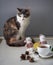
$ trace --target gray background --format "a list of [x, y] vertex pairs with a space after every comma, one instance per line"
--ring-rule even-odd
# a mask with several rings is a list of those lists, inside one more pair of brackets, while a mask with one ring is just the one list
[[26, 36], [34, 36], [35, 35], [36, 36], [40, 34], [40, 33], [44, 34], [48, 36], [53, 36], [53, 0], [0, 0], [0, 35], [3, 35], [3, 26], [6, 20], [12, 16], [16, 15], [16, 8], [20, 7], [21, 8], [29, 8], [31, 13], [31, 16], [30, 23], [26, 31]]

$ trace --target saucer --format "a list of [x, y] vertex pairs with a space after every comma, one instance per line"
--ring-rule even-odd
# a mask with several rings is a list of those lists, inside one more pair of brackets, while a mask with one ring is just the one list
[[38, 55], [42, 58], [49, 58], [53, 56], [53, 52], [52, 52], [48, 53], [48, 54], [44, 56], [45, 55]]

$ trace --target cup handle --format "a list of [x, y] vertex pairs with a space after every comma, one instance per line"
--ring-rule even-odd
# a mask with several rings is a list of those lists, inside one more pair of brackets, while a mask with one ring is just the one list
[[51, 45], [50, 47], [50, 52], [52, 52], [53, 51], [53, 47]]
[[49, 48], [51, 49], [51, 45]]

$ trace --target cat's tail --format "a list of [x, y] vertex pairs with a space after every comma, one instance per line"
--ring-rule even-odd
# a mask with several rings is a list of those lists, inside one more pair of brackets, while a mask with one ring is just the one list
[[7, 45], [15, 47], [18, 47], [25, 46], [26, 43], [23, 41], [26, 39], [20, 39], [22, 40], [18, 40], [16, 41], [11, 43], [7, 41], [6, 40], [7, 44]]
[[[11, 43], [8, 41], [6, 41], [6, 42], [8, 46], [17, 47], [25, 46], [26, 43], [23, 41], [26, 39], [20, 39], [22, 40], [18, 40], [16, 41]], [[35, 42], [33, 38], [32, 40], [33, 44]]]

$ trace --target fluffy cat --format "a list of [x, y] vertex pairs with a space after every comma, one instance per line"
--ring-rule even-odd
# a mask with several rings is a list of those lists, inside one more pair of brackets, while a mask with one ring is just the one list
[[4, 29], [3, 34], [4, 32], [4, 37], [6, 41], [9, 46], [24, 46], [26, 44], [24, 43], [25, 37], [25, 31], [30, 21], [29, 22], [30, 18], [30, 11], [27, 9], [23, 9], [17, 8], [17, 12], [16, 16], [9, 18], [4, 25]]

